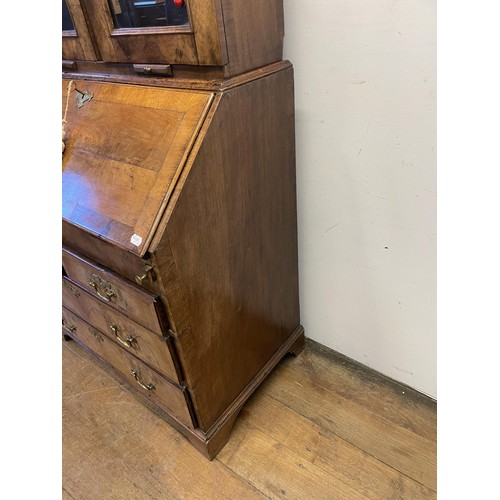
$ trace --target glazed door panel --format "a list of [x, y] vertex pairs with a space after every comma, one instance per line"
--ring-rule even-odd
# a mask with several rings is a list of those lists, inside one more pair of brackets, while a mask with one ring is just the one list
[[220, 65], [226, 64], [227, 58], [221, 10], [219, 0], [84, 0], [89, 19], [92, 19], [92, 27], [102, 60], [106, 62], [159, 64]]

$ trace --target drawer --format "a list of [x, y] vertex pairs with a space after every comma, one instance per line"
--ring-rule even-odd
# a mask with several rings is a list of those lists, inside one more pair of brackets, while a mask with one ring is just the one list
[[105, 336], [92, 326], [87, 324], [76, 315], [63, 307], [62, 310], [62, 330], [63, 334], [68, 335], [84, 344], [88, 348], [99, 355], [102, 346], [101, 345], [104, 341]]
[[148, 330], [97, 299], [91, 294], [67, 278], [63, 278], [62, 297], [64, 306], [68, 309], [105, 334], [128, 351], [142, 360], [174, 382], [181, 382], [174, 360], [175, 356], [171, 339], [162, 337]]
[[154, 293], [160, 293], [161, 289], [161, 285], [154, 272], [151, 271], [152, 264], [151, 259], [142, 259], [135, 255], [94, 236], [85, 231], [80, 227], [71, 225], [63, 220], [62, 228], [62, 232], [64, 244], [63, 247], [71, 248], [71, 252], [80, 255], [85, 255], [87, 259], [100, 263], [101, 267], [107, 268], [133, 283], [140, 281], [139, 285]]
[[160, 335], [166, 330], [166, 317], [160, 300], [158, 296], [141, 288], [93, 262], [72, 252], [67, 249], [63, 249], [62, 262], [67, 275], [100, 300], [123, 312], [129, 317], [150, 330]]
[[121, 375], [135, 388], [179, 421], [190, 428], [194, 428], [187, 398], [187, 392], [185, 388], [173, 384], [120, 347], [96, 329], [74, 314], [63, 308], [63, 333], [71, 337], [89, 349]]

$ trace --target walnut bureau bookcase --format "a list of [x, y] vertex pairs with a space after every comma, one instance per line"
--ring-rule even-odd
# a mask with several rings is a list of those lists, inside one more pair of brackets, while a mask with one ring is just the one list
[[97, 362], [106, 364], [129, 389], [191, 441], [195, 447], [211, 460], [227, 441], [236, 417], [246, 401], [286, 353], [298, 354], [304, 346], [304, 333], [299, 317], [293, 73], [291, 62], [283, 61], [283, 1], [199, 0], [63, 0], [63, 61], [62, 102], [63, 106], [62, 309], [64, 338], [77, 340], [93, 354]]

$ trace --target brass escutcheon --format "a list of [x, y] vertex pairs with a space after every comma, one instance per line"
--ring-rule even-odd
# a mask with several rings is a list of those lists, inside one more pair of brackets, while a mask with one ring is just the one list
[[76, 99], [77, 104], [77, 108], [81, 108], [84, 104], [92, 99], [94, 95], [92, 92], [86, 90], [82, 91], [81, 91], [75, 87], [75, 90], [77, 93], [75, 97]]
[[99, 343], [105, 342], [101, 334], [95, 330], [91, 327], [89, 327], [89, 330], [90, 332]]

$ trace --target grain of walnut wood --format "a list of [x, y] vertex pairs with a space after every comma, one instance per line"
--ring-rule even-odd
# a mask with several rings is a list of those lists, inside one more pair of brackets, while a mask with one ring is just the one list
[[[289, 68], [233, 89], [223, 94], [199, 150], [193, 149], [194, 161], [188, 163], [156, 232], [162, 236], [154, 239], [151, 251], [158, 261], [158, 275], [166, 277], [163, 285], [171, 303], [172, 317], [178, 336], [178, 348], [201, 428], [206, 431], [263, 366], [263, 360], [271, 357], [299, 325], [297, 237], [295, 195], [295, 163], [292, 68]], [[205, 364], [218, 367], [203, 374], [197, 367]], [[173, 268], [173, 274], [163, 270]]]

